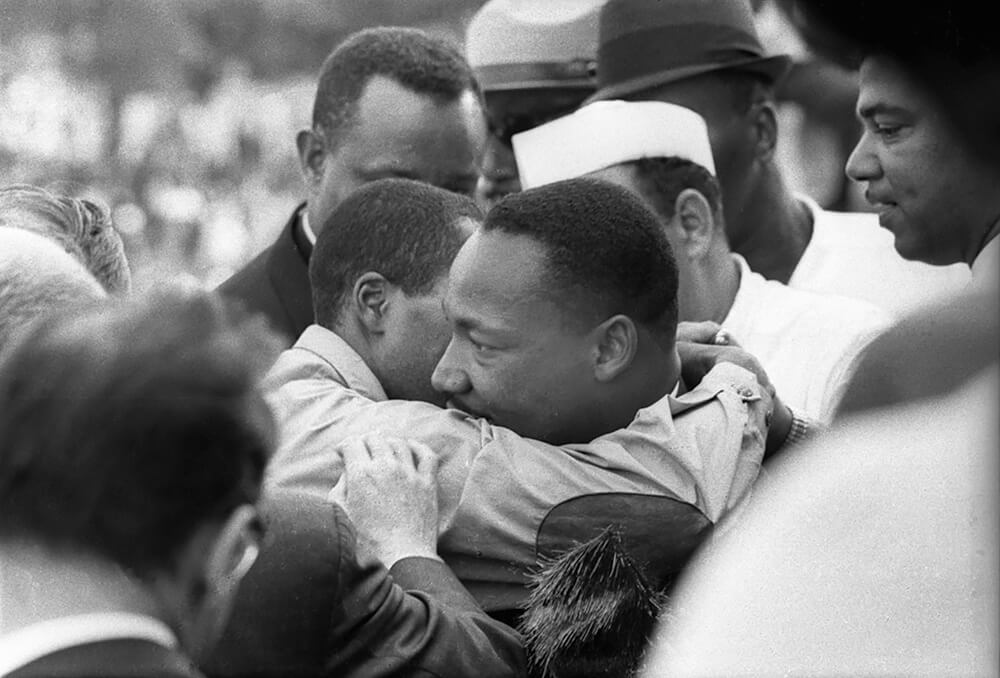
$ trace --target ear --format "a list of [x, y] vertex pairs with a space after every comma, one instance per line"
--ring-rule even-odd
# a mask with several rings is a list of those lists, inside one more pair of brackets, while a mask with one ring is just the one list
[[255, 561], [260, 548], [261, 530], [257, 510], [248, 503], [235, 509], [221, 524], [213, 521], [198, 528], [178, 554], [172, 572], [165, 576], [154, 577], [150, 584], [186, 651], [195, 658], [204, 658], [218, 638], [227, 619], [241, 581]]
[[756, 103], [752, 106], [749, 114], [753, 116], [752, 121], [755, 137], [755, 144], [754, 149], [756, 158], [761, 161], [770, 161], [773, 157], [777, 141], [778, 128], [776, 111], [773, 102], [765, 101]]
[[305, 129], [298, 132], [296, 139], [301, 172], [306, 185], [311, 187], [319, 183], [322, 179], [327, 150], [327, 146], [323, 138], [316, 132], [310, 129]]
[[705, 257], [709, 251], [716, 232], [716, 226], [714, 213], [707, 199], [700, 191], [692, 188], [681, 190], [675, 201], [674, 214], [670, 226], [678, 232], [679, 238], [685, 254], [690, 260], [699, 260]]
[[249, 570], [259, 553], [261, 533], [260, 522], [257, 511], [252, 505], [244, 504], [233, 511], [218, 530], [216, 538], [208, 550], [205, 567], [205, 578], [211, 588], [216, 594], [232, 592]]
[[376, 272], [366, 272], [356, 279], [352, 292], [352, 302], [357, 316], [367, 332], [374, 334], [381, 334], [385, 328], [386, 316], [390, 303], [391, 284], [380, 274]]
[[625, 371], [631, 364], [638, 350], [638, 331], [632, 319], [624, 315], [615, 315], [605, 321], [595, 329], [596, 337], [596, 358], [594, 368], [595, 378], [601, 382], [608, 382], [613, 380]]

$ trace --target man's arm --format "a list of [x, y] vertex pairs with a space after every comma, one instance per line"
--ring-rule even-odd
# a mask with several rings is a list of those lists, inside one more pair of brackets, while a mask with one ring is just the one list
[[722, 362], [731, 362], [753, 373], [762, 387], [771, 394], [774, 406], [769, 422], [764, 457], [768, 458], [788, 444], [798, 443], [822, 428], [819, 424], [783, 403], [763, 368], [754, 356], [740, 347], [735, 338], [722, 331], [718, 324], [710, 322], [680, 323], [678, 330], [678, 349], [681, 355], [683, 381], [687, 384], [697, 384], [713, 367]]
[[[318, 675], [413, 676], [467, 675], [514, 676], [525, 675], [525, 660], [518, 633], [485, 615], [434, 551], [437, 519], [433, 483], [433, 457], [419, 468], [406, 447], [399, 445], [386, 457], [362, 459], [357, 449], [345, 450], [347, 487], [341, 491], [361, 527], [360, 535], [341, 506], [305, 493], [274, 491], [264, 502], [264, 513], [271, 535], [258, 560], [243, 582], [228, 629], [208, 669], [209, 676]], [[390, 573], [374, 555], [395, 560]], [[380, 501], [368, 501], [377, 492]]]

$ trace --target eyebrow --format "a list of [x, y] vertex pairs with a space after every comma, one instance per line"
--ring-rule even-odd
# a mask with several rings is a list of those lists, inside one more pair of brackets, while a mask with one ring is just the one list
[[869, 119], [877, 115], [884, 115], [907, 116], [911, 113], [905, 108], [884, 103], [876, 103], [867, 105], [858, 109], [857, 114], [860, 119]]

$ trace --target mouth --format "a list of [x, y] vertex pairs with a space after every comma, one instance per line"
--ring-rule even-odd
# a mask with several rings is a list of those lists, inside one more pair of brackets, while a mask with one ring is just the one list
[[489, 415], [467, 405], [467, 404], [456, 398], [452, 398], [447, 403], [448, 408], [462, 411], [474, 417], [484, 419], [488, 421], [490, 420]]
[[864, 197], [874, 209], [878, 216], [881, 225], [885, 227], [887, 222], [892, 215], [898, 208], [898, 204], [890, 200], [885, 197], [866, 192]]

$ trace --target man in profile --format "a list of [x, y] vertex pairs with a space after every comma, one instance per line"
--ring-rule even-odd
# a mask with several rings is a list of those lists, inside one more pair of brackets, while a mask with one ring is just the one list
[[263, 313], [290, 344], [314, 321], [307, 265], [317, 238], [334, 208], [357, 187], [380, 178], [401, 177], [421, 181], [464, 195], [473, 196], [479, 177], [479, 164], [486, 142], [486, 123], [475, 78], [461, 54], [446, 43], [414, 28], [383, 27], [363, 30], [347, 38], [327, 58], [321, 70], [310, 129], [300, 131], [296, 139], [300, 166], [307, 190], [307, 202], [297, 207], [275, 243], [218, 288], [226, 296], [241, 300], [249, 310]]

